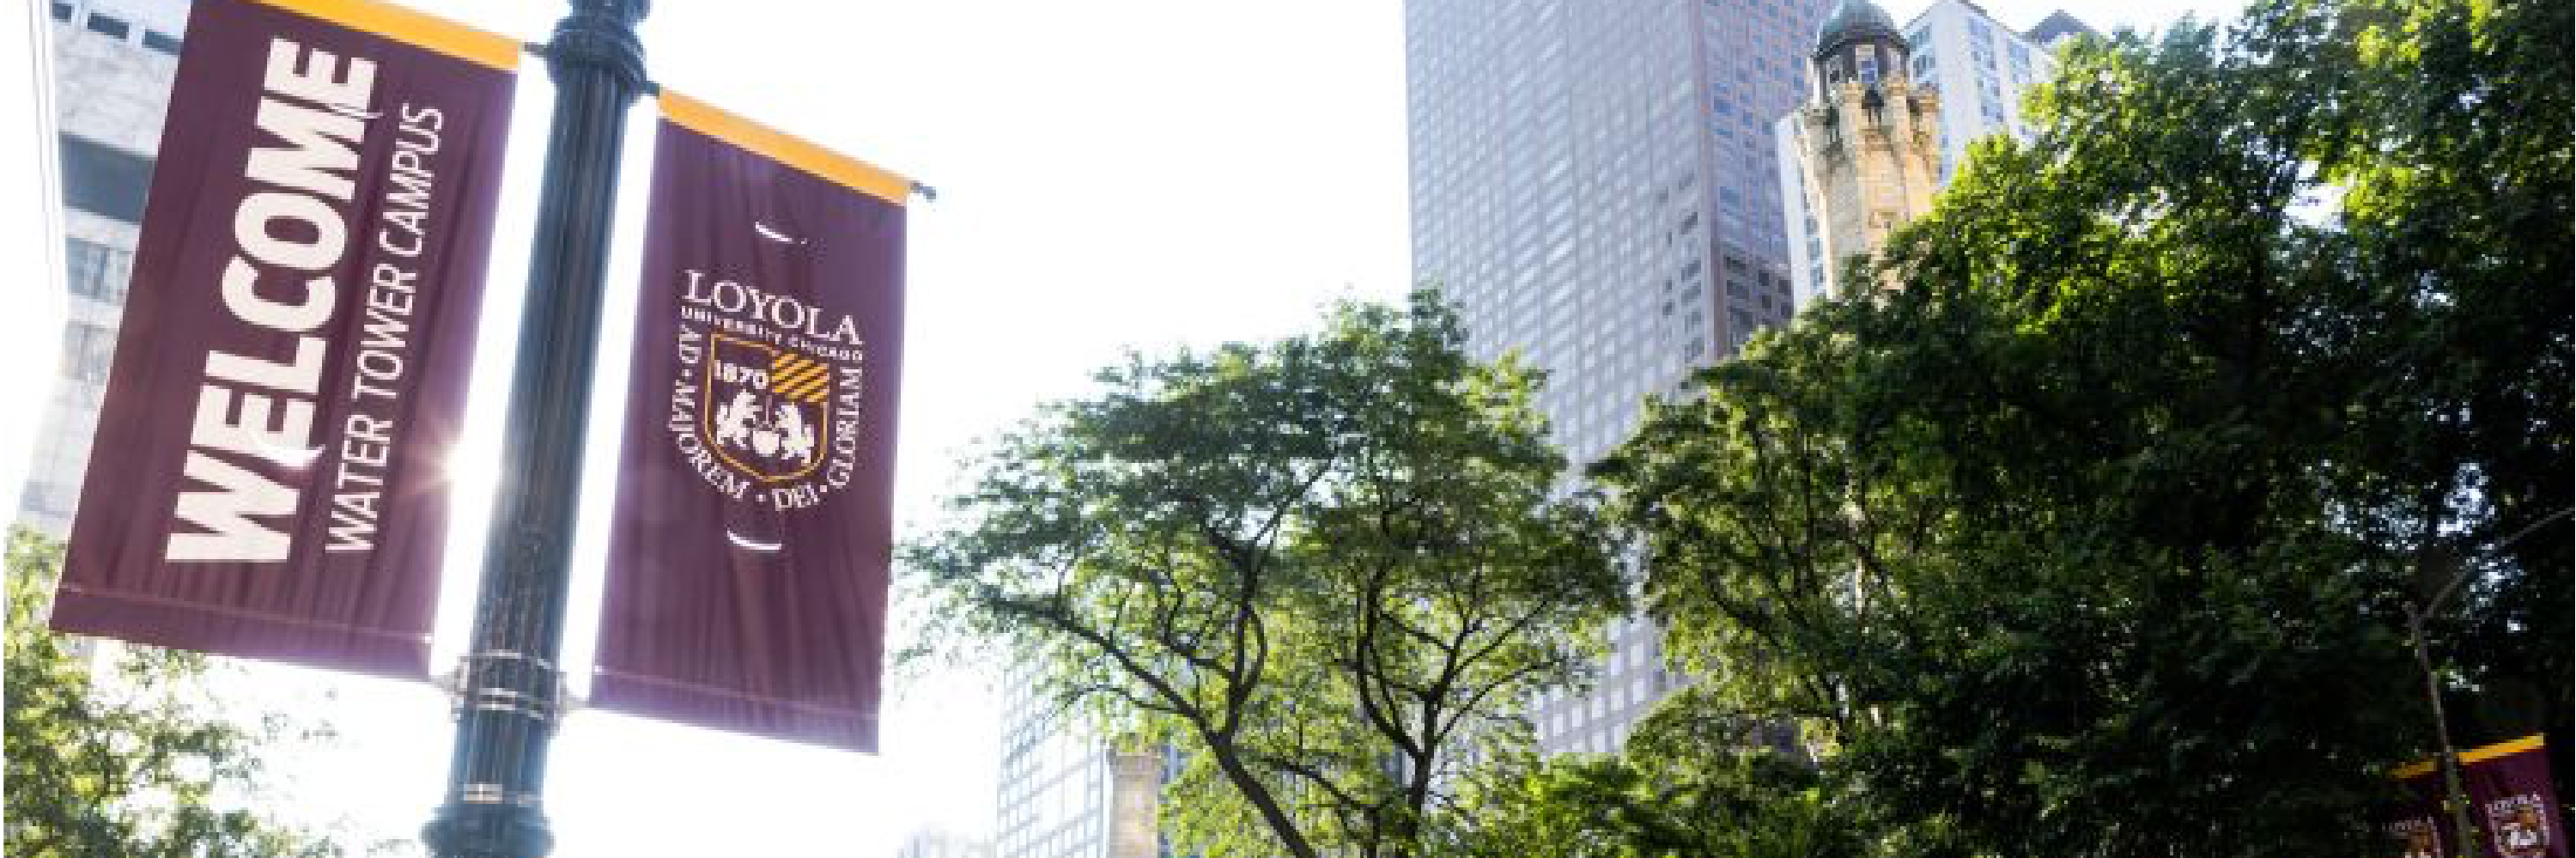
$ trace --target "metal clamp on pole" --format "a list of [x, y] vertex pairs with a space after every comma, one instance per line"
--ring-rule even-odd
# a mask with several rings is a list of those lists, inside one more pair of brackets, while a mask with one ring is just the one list
[[459, 672], [464, 679], [456, 692], [455, 707], [460, 717], [467, 709], [511, 714], [550, 728], [563, 712], [564, 688], [562, 672], [550, 662], [541, 658], [511, 651], [488, 651], [466, 655]]
[[555, 107], [532, 246], [526, 299], [501, 442], [503, 457], [471, 640], [456, 704], [456, 737], [444, 804], [423, 832], [435, 855], [465, 858], [532, 858], [550, 853], [553, 837], [541, 807], [547, 754], [563, 698], [559, 661], [571, 539], [579, 498], [579, 475], [627, 110], [648, 85], [635, 25], [648, 12], [648, 0], [576, 0], [541, 52], [556, 84]]

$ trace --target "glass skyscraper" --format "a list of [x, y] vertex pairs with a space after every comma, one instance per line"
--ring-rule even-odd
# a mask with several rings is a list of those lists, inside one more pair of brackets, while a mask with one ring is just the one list
[[[1549, 375], [1541, 403], [1560, 445], [1578, 466], [1601, 457], [1635, 426], [1647, 394], [1682, 395], [1688, 373], [1735, 351], [1755, 330], [1784, 323], [1793, 313], [1778, 164], [1770, 123], [1799, 103], [1805, 91], [1806, 56], [1829, 0], [1410, 0], [1406, 4], [1412, 253], [1419, 275], [1438, 285], [1460, 308], [1474, 354], [1488, 360], [1513, 351]], [[1623, 743], [1635, 718], [1682, 680], [1664, 669], [1653, 624], [1633, 620], [1613, 625], [1611, 658], [1591, 691], [1549, 693], [1533, 711], [1543, 750], [1609, 752]]]
[[1166, 858], [1171, 854], [1161, 839], [1156, 820], [1160, 788], [1178, 761], [1169, 749], [1124, 749], [1084, 728], [1080, 712], [1033, 692], [1032, 665], [1017, 661], [1008, 668], [1002, 683], [1002, 728], [996, 823], [990, 851], [995, 858]]

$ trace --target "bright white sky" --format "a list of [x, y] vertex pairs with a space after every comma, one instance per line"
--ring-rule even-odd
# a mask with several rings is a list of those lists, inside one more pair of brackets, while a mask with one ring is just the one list
[[[910, 299], [896, 516], [899, 538], [930, 522], [967, 446], [1050, 399], [1084, 392], [1090, 372], [1135, 347], [1149, 352], [1299, 331], [1335, 297], [1396, 297], [1408, 284], [1401, 3], [1390, 0], [1324, 0], [1286, 5], [1134, 0], [1081, 4], [1011, 0], [987, 3], [858, 2], [757, 4], [662, 1], [643, 27], [650, 64], [659, 82], [936, 186], [941, 197], [911, 208]], [[891, 855], [905, 836], [925, 828], [990, 832], [999, 728], [986, 675], [895, 677], [880, 757], [846, 754], [586, 711], [574, 713], [555, 745], [548, 795], [560, 855]], [[438, 802], [451, 736], [442, 695], [425, 687], [257, 665], [251, 679], [277, 703], [330, 696], [312, 708], [344, 735], [340, 747], [275, 765], [316, 822], [345, 815], [365, 837], [408, 837]], [[510, 344], [547, 96], [535, 61], [523, 89], [486, 324], [476, 424], [492, 425]], [[467, 466], [458, 473], [463, 501], [442, 615], [441, 664], [453, 663], [481, 550], [470, 542], [485, 520], [471, 489], [490, 475]], [[529, 41], [543, 40], [562, 5], [525, 0], [410, 0], [443, 15]], [[2095, 27], [2160, 25], [2187, 10], [2230, 11], [2221, 0], [2149, 0], [2075, 12]], [[638, 107], [623, 202], [636, 228], [649, 159], [650, 105]], [[2059, 5], [2051, 0], [1989, 0], [1985, 5], [2007, 26], [2026, 27]], [[602, 363], [623, 363], [626, 313], [611, 304]], [[595, 601], [600, 548], [592, 538], [580, 546], [583, 592]], [[591, 624], [577, 618], [567, 642], [578, 674], [587, 663]], [[614, 398], [603, 397], [593, 454], [610, 453]], [[616, 293], [635, 284], [631, 240], [609, 282]], [[586, 504], [604, 510], [611, 492], [595, 483]], [[488, 437], [459, 461], [490, 462]], [[1900, 24], [1926, 4], [1889, 3]]]

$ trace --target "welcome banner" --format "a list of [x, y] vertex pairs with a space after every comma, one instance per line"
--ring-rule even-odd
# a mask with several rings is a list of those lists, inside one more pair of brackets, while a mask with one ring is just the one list
[[849, 750], [875, 751], [887, 575], [891, 554], [890, 500], [902, 345], [904, 210], [909, 181], [664, 90], [652, 189], [593, 703], [602, 708]]
[[401, 677], [424, 678], [445, 518], [444, 459], [458, 432], [520, 46], [514, 41], [399, 8], [358, 0], [195, 0], [146, 209], [123, 325], [52, 623], [56, 630]]
[[[2462, 785], [2469, 801], [2471, 824], [2479, 827], [2480, 858], [2569, 858], [2568, 837], [2552, 779], [2543, 735], [2535, 735], [2462, 752], [2459, 756]], [[2404, 858], [2454, 858], [2457, 840], [2452, 817], [2444, 808], [2445, 781], [2436, 763], [2429, 761], [2406, 765], [2395, 773], [2414, 798], [2383, 826]]]

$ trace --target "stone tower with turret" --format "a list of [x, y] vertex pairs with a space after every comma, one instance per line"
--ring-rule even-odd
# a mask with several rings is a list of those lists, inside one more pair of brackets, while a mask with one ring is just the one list
[[1819, 220], [1823, 259], [1832, 260], [1829, 291], [1840, 293], [1840, 278], [1852, 257], [1874, 254], [1896, 227], [1929, 211], [1939, 176], [1938, 94], [1917, 88], [1908, 73], [1909, 46], [1885, 11], [1868, 0], [1843, 0], [1820, 28], [1811, 58], [1812, 96], [1797, 112], [1799, 155], [1810, 178], [1808, 208]]

